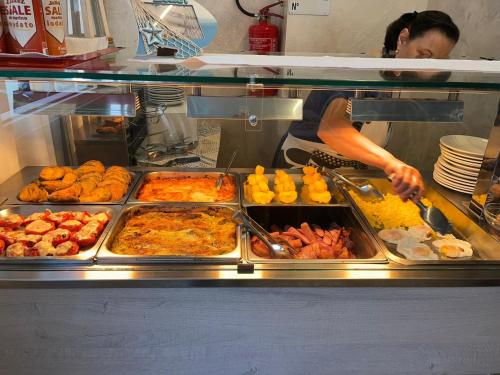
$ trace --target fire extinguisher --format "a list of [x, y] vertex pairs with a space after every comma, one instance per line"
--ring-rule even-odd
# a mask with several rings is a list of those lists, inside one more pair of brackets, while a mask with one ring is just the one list
[[278, 5], [283, 5], [283, 1], [278, 1], [267, 6], [259, 10], [258, 14], [253, 14], [247, 11], [240, 5], [240, 1], [236, 0], [236, 3], [239, 9], [245, 14], [252, 17], [258, 18], [258, 23], [250, 27], [248, 32], [249, 38], [249, 50], [257, 53], [258, 54], [267, 54], [279, 51], [280, 32], [278, 27], [268, 22], [269, 17], [274, 17], [283, 18], [283, 16], [275, 13], [269, 12], [271, 8]]
[[[256, 14], [247, 11], [240, 5], [240, 0], [236, 0], [236, 3], [241, 12], [250, 17], [258, 18], [258, 23], [249, 27], [249, 50], [258, 54], [265, 54], [274, 53], [279, 51], [279, 47], [280, 33], [279, 28], [275, 25], [268, 23], [268, 18], [272, 16], [274, 17], [283, 18], [283, 16], [275, 13], [270, 12], [270, 8], [279, 5], [283, 5], [284, 1], [278, 1], [263, 8]], [[249, 93], [250, 96], [261, 96], [259, 97], [273, 96], [277, 95], [278, 91], [276, 88], [265, 88], [261, 89], [256, 89]]]

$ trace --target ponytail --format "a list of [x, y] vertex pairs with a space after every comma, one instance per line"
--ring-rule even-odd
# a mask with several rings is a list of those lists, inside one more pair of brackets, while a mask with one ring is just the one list
[[455, 44], [459, 39], [460, 33], [458, 28], [449, 15], [440, 11], [429, 10], [429, 11], [406, 13], [396, 20], [391, 23], [387, 28], [384, 41], [384, 45], [382, 53], [383, 57], [394, 57], [396, 52], [398, 39], [401, 32], [404, 28], [408, 28], [410, 35], [410, 40], [423, 35], [426, 32], [430, 30], [437, 30], [442, 33]]

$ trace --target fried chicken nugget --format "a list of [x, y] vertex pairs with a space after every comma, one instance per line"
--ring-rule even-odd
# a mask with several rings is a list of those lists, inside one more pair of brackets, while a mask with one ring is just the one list
[[111, 192], [107, 189], [103, 187], [96, 187], [91, 193], [87, 194], [82, 194], [79, 198], [80, 202], [106, 202], [111, 200]]
[[65, 175], [67, 173], [75, 173], [75, 171], [73, 170], [74, 169], [68, 166], [62, 166], [61, 168], [65, 171]]
[[86, 162], [83, 164], [78, 168], [77, 168], [76, 172], [78, 176], [82, 176], [89, 173], [95, 172], [99, 173], [103, 173], [105, 172], [105, 168], [103, 164], [99, 161], [93, 160]]
[[86, 195], [91, 193], [97, 186], [97, 181], [96, 181], [92, 178], [86, 178], [88, 179], [80, 180], [79, 182], [82, 187], [82, 190], [81, 195]]
[[122, 184], [127, 186], [129, 185], [129, 181], [123, 176], [121, 175], [112, 175], [104, 178], [102, 181], [103, 184], [106, 185], [114, 183], [117, 183]]
[[89, 172], [91, 173], [87, 173], [80, 176], [79, 179], [81, 181], [88, 179], [91, 179], [97, 181], [95, 182], [99, 182], [102, 181], [103, 177], [103, 176], [101, 173], [97, 172]]
[[65, 172], [65, 171], [62, 167], [54, 166], [47, 166], [49, 167], [45, 167], [41, 170], [39, 175], [40, 179], [45, 180], [56, 180], [60, 179], [64, 176]]
[[47, 191], [43, 189], [36, 183], [31, 183], [26, 186], [22, 188], [19, 194], [18, 199], [25, 202], [40, 202], [48, 200], [48, 195]]
[[119, 176], [120, 178], [124, 180], [125, 183], [129, 184], [131, 181], [131, 176], [129, 172], [123, 168], [121, 167], [111, 167], [105, 172], [104, 177], [104, 179], [111, 177]]
[[105, 180], [97, 185], [100, 187], [105, 188], [111, 193], [111, 200], [116, 201], [121, 199], [125, 194], [128, 190], [128, 185], [114, 181], [110, 182]]
[[79, 183], [75, 183], [66, 189], [58, 190], [50, 194], [48, 198], [50, 202], [77, 202], [79, 197], [81, 193], [82, 188]]
[[96, 160], [90, 160], [82, 164], [82, 166], [91, 166], [95, 167], [96, 171], [103, 173], [105, 172], [105, 166], [100, 161]]
[[75, 173], [71, 172], [72, 173], [66, 173], [63, 178], [62, 180], [48, 181], [43, 181], [40, 183], [42, 187], [46, 189], [48, 192], [52, 192], [68, 188], [74, 184], [77, 180], [77, 176]]

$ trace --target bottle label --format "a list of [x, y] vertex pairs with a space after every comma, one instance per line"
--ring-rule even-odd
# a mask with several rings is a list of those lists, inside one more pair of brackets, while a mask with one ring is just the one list
[[10, 33], [22, 47], [25, 47], [32, 37], [37, 33], [37, 29], [34, 12], [33, 0], [6, 0], [8, 23], [8, 28]]
[[61, 43], [63, 43], [65, 38], [64, 22], [63, 18], [61, 0], [43, 0], [43, 8], [45, 24], [45, 27], [48, 33], [49, 33], [57, 40]]

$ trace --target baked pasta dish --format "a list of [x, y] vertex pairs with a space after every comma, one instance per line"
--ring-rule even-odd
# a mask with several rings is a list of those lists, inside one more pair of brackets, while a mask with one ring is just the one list
[[216, 182], [218, 177], [206, 176], [197, 177], [189, 176], [180, 176], [178, 177], [164, 177], [152, 178], [144, 183], [138, 192], [137, 199], [143, 201], [185, 202], [227, 202], [236, 199], [236, 185], [232, 176], [225, 176], [220, 190], [216, 190]]
[[221, 207], [182, 208], [176, 207], [143, 207], [133, 212], [128, 217], [122, 230], [118, 233], [113, 242], [110, 249], [114, 254], [144, 256], [177, 256], [200, 257], [223, 255], [233, 251], [236, 247], [236, 224], [232, 219], [232, 210]]

